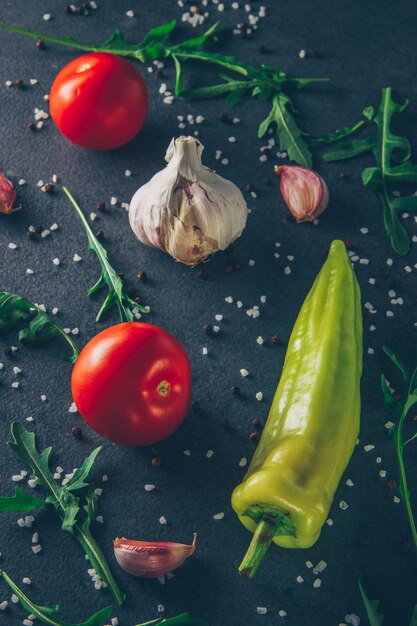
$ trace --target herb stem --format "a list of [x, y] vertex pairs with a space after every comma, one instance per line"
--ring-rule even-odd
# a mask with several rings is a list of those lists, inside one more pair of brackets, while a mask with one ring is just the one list
[[88, 557], [92, 566], [104, 581], [107, 585], [116, 603], [119, 607], [124, 603], [125, 596], [115, 580], [111, 572], [107, 561], [100, 547], [89, 530], [83, 529], [79, 523], [76, 523], [73, 528], [74, 537], [78, 540]]
[[[404, 448], [413, 438], [413, 437], [408, 441], [404, 442], [403, 435], [403, 426], [408, 410], [407, 406], [405, 403], [395, 432], [395, 443], [401, 481], [404, 502], [410, 527], [415, 551], [417, 552], [417, 530], [410, 500], [407, 477], [404, 461]], [[411, 383], [407, 394], [412, 394]]]

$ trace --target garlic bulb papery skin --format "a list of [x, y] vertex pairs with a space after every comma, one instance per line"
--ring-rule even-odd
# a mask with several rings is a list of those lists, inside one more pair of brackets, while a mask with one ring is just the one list
[[327, 207], [329, 199], [328, 189], [326, 184], [322, 177], [315, 171], [301, 166], [291, 166], [283, 165], [274, 167], [275, 173], [280, 176], [280, 190], [284, 200], [290, 212], [297, 222], [308, 221], [312, 221], [324, 212]]
[[195, 265], [219, 250], [223, 250], [241, 235], [246, 223], [248, 211], [246, 203], [241, 192], [233, 183], [223, 178], [202, 164], [201, 157], [203, 146], [200, 141], [190, 136], [182, 136], [170, 142], [165, 158], [168, 163], [165, 169], [155, 174], [151, 180], [137, 190], [130, 203], [129, 218], [131, 228], [142, 243], [159, 248], [165, 251], [178, 261], [188, 265]]
[[116, 538], [114, 542], [114, 552], [117, 560], [121, 568], [132, 575], [139, 577], [156, 578], [161, 577], [173, 571], [183, 564], [186, 559], [193, 554], [196, 548], [196, 541], [197, 535], [194, 533], [193, 543], [189, 545], [171, 542], [152, 542], [129, 540], [122, 538]]

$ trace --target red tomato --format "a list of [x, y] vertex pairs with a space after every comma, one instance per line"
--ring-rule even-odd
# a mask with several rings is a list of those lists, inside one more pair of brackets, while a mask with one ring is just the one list
[[107, 53], [89, 53], [73, 60], [60, 71], [53, 82], [50, 94], [50, 111], [53, 119], [60, 131], [72, 142], [85, 148], [100, 150], [116, 148], [130, 141], [143, 126], [148, 110], [148, 98], [146, 85], [141, 75], [133, 65], [123, 58]]
[[135, 322], [128, 322], [113, 326], [97, 334], [82, 350], [73, 369], [71, 385], [73, 398], [79, 412], [87, 423], [98, 433], [116, 443], [134, 446], [143, 446], [153, 444], [166, 438], [178, 428], [185, 418], [189, 405], [191, 393], [191, 369], [187, 353], [180, 343], [168, 332], [152, 324]]

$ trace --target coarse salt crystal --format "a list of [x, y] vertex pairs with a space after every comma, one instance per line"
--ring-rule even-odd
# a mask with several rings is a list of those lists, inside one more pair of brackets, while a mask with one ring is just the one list
[[286, 611], [281, 609], [278, 613], [279, 616], [281, 617], [285, 617], [287, 616], [287, 612]]
[[261, 345], [264, 343], [264, 339], [260, 336], [259, 336], [256, 341], [257, 341], [258, 344]]
[[39, 544], [32, 546], [32, 551], [35, 553], [33, 554], [37, 554], [42, 551], [42, 546]]
[[154, 490], [155, 489], [155, 485], [153, 484], [145, 484], [144, 487], [145, 491], [148, 491], [149, 492]]
[[213, 515], [213, 519], [218, 520], [220, 520], [224, 518], [224, 512], [221, 512]]
[[168, 524], [167, 523], [167, 521], [165, 517], [163, 516], [162, 515], [159, 519], [159, 523], [162, 525]]
[[261, 392], [257, 392], [255, 396], [258, 401], [262, 401], [263, 397], [263, 393]]
[[190, 456], [191, 454], [191, 453], [189, 449], [185, 449], [183, 452], [184, 455], [186, 456]]
[[118, 201], [116, 197], [114, 196], [112, 196], [110, 200], [110, 204], [113, 206], [115, 206], [116, 205]]
[[98, 515], [96, 518], [96, 520], [97, 522], [102, 524], [104, 523], [104, 519], [102, 515]]
[[244, 457], [240, 459], [239, 464], [240, 467], [245, 467], [247, 464], [247, 459]]
[[35, 532], [34, 534], [33, 532], [32, 539], [32, 543], [34, 544], [38, 543], [39, 539], [39, 536], [37, 532]]
[[390, 429], [394, 427], [396, 425], [391, 421], [387, 421], [385, 424], [385, 428]]
[[26, 270], [26, 274], [30, 275], [34, 274], [34, 272], [31, 268], [27, 268]]
[[230, 296], [229, 296], [225, 298], [225, 302], [229, 303], [233, 303], [233, 298]]
[[381, 470], [379, 471], [379, 475], [381, 478], [385, 478], [386, 476], [386, 472], [387, 474], [386, 470]]
[[0, 603], [0, 610], [4, 611], [8, 606], [8, 601], [4, 600], [4, 601]]
[[298, 55], [300, 59], [304, 59], [306, 56], [306, 51], [303, 49], [300, 50]]
[[17, 248], [17, 245], [15, 243], [11, 242], [8, 244], [8, 248], [13, 250]]
[[22, 480], [23, 480], [24, 477], [23, 476], [19, 474], [20, 475], [13, 475], [11, 479], [12, 479], [13, 482], [18, 482]]
[[31, 579], [27, 577], [24, 577], [22, 580], [23, 583], [29, 585], [31, 584]]
[[11, 385], [12, 388], [19, 388], [20, 386], [20, 384], [17, 380], [15, 383], [14, 381]]
[[249, 371], [246, 369], [242, 368], [241, 370], [240, 368], [240, 373], [242, 377], [247, 377], [249, 375]]
[[330, 526], [334, 525], [333, 524], [333, 522], [332, 518], [328, 518], [326, 521], [326, 524]]
[[393, 499], [394, 503], [398, 503], [400, 502], [400, 498], [399, 498], [396, 496], [394, 496]]
[[212, 458], [213, 454], [214, 456], [214, 451], [210, 449], [210, 450], [207, 451], [206, 456], [208, 458]]
[[222, 321], [223, 319], [223, 315], [219, 314], [215, 315], [216, 322], [217, 321]]
[[52, 259], [54, 260], [52, 261], [55, 266], [59, 266], [60, 264], [60, 259], [56, 257], [57, 258]]
[[345, 483], [346, 485], [350, 487], [354, 486], [354, 484], [352, 480], [351, 479], [347, 479]]
[[313, 587], [315, 588], [319, 588], [321, 585], [321, 580], [318, 578], [316, 578], [313, 583]]
[[[111, 617], [111, 625], [114, 626], [118, 626], [119, 624], [118, 618], [117, 617], [113, 617], [112, 619]], [[159, 607], [158, 608], [159, 610]]]
[[216, 325], [214, 325], [213, 328], [213, 332], [218, 333], [220, 331], [220, 327]]
[[267, 612], [267, 608], [265, 607], [257, 607], [257, 609], [256, 609], [258, 614], [266, 614]]
[[52, 19], [52, 15], [49, 13], [47, 13], [43, 15], [43, 20], [46, 21], [50, 21]]
[[135, 15], [133, 10], [129, 10], [127, 11], [126, 12], [126, 16], [130, 18], [133, 18]]
[[348, 504], [344, 501], [342, 501], [344, 500], [340, 501], [339, 505], [340, 509], [345, 510], [348, 508]]
[[75, 402], [72, 402], [72, 403], [69, 408], [69, 412], [72, 413], [73, 413], [77, 412], [77, 408]]
[[250, 266], [254, 266], [255, 264], [255, 260], [250, 259], [248, 265]]
[[203, 347], [202, 349], [202, 353], [203, 355], [207, 355], [208, 354], [208, 350], [207, 347]]

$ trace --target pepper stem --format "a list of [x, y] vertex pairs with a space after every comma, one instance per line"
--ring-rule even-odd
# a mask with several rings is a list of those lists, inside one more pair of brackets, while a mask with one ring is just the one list
[[261, 563], [269, 547], [278, 528], [278, 520], [268, 515], [260, 520], [253, 535], [251, 542], [245, 555], [239, 567], [239, 572], [242, 577], [249, 578], [253, 578]]

